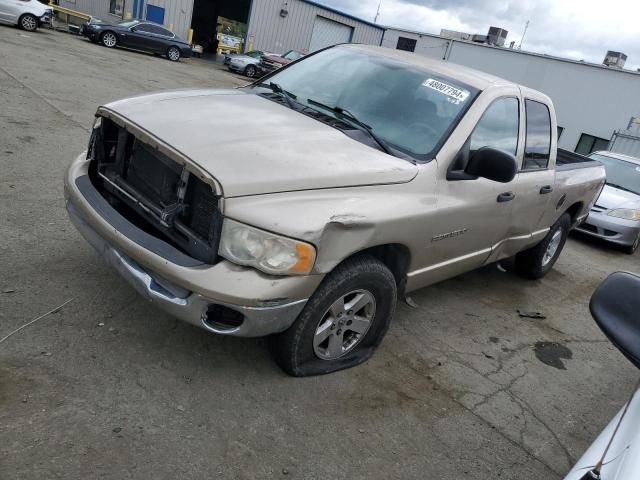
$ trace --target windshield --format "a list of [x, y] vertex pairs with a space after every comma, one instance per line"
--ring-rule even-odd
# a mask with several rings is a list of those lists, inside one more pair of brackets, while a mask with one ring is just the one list
[[117, 25], [127, 28], [128, 28], [133, 26], [139, 23], [137, 20], [135, 21], [129, 21], [121, 22]]
[[640, 195], [640, 165], [622, 160], [599, 154], [593, 154], [588, 157], [600, 162], [605, 166], [606, 174], [606, 183], [613, 186], [617, 186], [623, 189]]
[[295, 51], [290, 51], [283, 55], [283, 58], [285, 58], [289, 60], [294, 61], [304, 56], [302, 53]]
[[372, 132], [392, 147], [420, 160], [429, 160], [473, 100], [478, 90], [454, 80], [434, 73], [420, 67], [394, 60], [381, 55], [350, 47], [339, 47], [325, 50], [304, 59], [269, 78], [267, 82], [274, 82], [295, 96], [297, 102], [317, 110], [317, 102], [347, 111], [363, 123], [370, 127]]

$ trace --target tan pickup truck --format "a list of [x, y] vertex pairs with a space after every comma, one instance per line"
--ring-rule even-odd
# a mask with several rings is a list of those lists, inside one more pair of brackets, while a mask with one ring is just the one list
[[65, 178], [66, 205], [73, 224], [110, 264], [145, 297], [174, 316], [217, 334], [269, 337], [277, 363], [290, 375], [315, 375], [353, 366], [369, 358], [389, 327], [398, 296], [501, 259], [514, 257], [518, 271], [535, 279], [549, 272], [560, 254], [570, 229], [585, 218], [604, 183], [604, 168], [596, 162], [558, 163], [556, 118], [552, 101], [541, 93], [483, 73], [390, 49], [344, 44], [312, 54], [244, 88], [233, 90], [198, 90], [158, 93], [115, 102], [98, 108], [89, 148], [70, 165]]

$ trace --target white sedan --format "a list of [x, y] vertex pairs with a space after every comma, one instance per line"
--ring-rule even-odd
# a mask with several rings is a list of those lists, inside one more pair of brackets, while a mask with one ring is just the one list
[[0, 23], [15, 25], [27, 31], [35, 31], [38, 27], [44, 23], [49, 23], [52, 15], [52, 9], [39, 2], [38, 0], [0, 0]]

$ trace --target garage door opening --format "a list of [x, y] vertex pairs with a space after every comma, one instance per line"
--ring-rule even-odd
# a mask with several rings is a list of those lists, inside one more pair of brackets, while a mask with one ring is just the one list
[[194, 0], [191, 28], [193, 32], [193, 43], [203, 47], [204, 52], [212, 54], [216, 52], [219, 47], [229, 47], [228, 50], [243, 50], [246, 39], [246, 31], [250, 8], [251, 0]]
[[344, 43], [351, 43], [353, 35], [353, 27], [337, 22], [318, 15], [315, 19], [309, 50], [310, 53], [335, 44]]

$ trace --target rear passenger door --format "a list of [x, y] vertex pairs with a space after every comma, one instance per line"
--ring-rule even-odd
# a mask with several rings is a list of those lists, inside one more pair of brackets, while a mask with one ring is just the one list
[[542, 225], [542, 219], [550, 204], [555, 184], [556, 137], [555, 113], [549, 101], [535, 92], [524, 91], [523, 112], [525, 120], [524, 154], [517, 178], [511, 228], [509, 236], [514, 253], [523, 247], [536, 242], [546, 234], [546, 228], [550, 225]]

